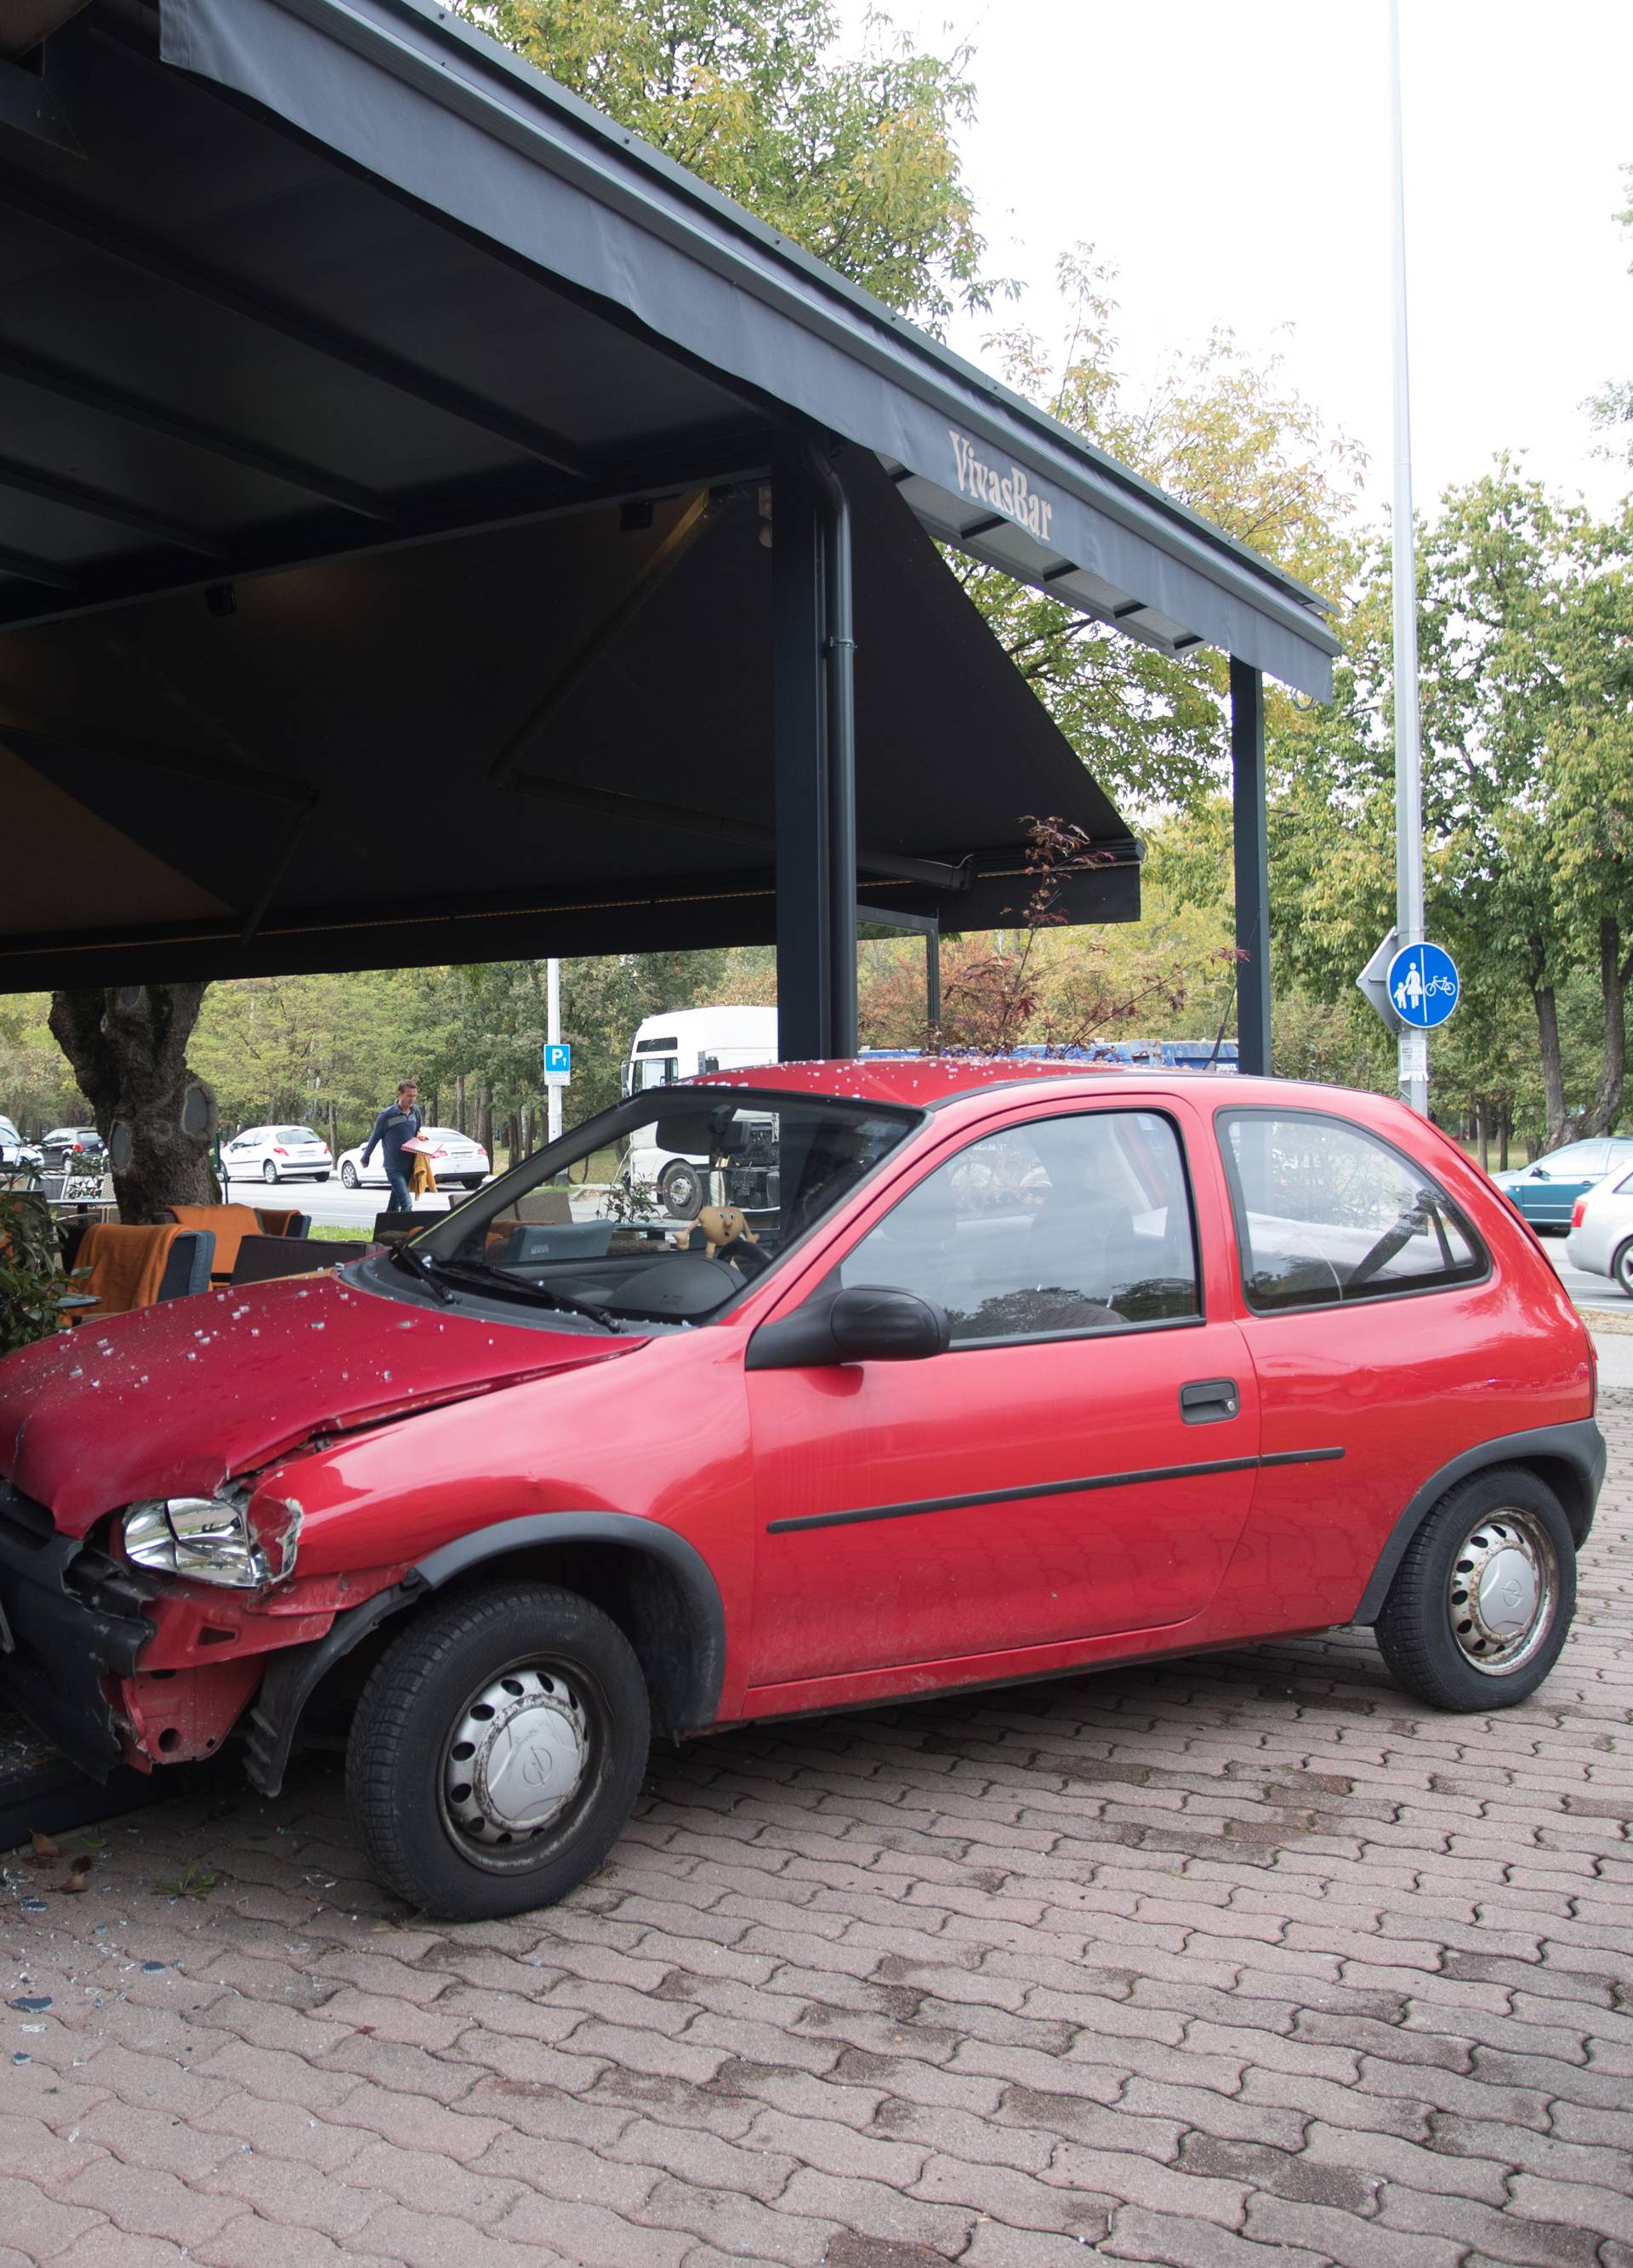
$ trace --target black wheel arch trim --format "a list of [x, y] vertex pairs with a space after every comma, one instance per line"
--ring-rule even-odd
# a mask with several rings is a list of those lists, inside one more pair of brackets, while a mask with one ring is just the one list
[[1574, 1483], [1576, 1501], [1563, 1505], [1578, 1546], [1585, 1542], [1591, 1529], [1607, 1463], [1607, 1445], [1595, 1419], [1586, 1418], [1496, 1437], [1462, 1453], [1438, 1469], [1417, 1490], [1391, 1530], [1350, 1621], [1356, 1626], [1375, 1624], [1395, 1573], [1413, 1537], [1446, 1491], [1486, 1469], [1504, 1464], [1546, 1462], [1566, 1468]]
[[678, 1591], [687, 1610], [688, 1629], [667, 1633], [676, 1643], [667, 1660], [642, 1666], [662, 1679], [665, 1705], [654, 1711], [667, 1731], [707, 1726], [718, 1714], [726, 1656], [726, 1616], [717, 1582], [701, 1554], [681, 1535], [649, 1520], [630, 1514], [587, 1511], [517, 1516], [473, 1531], [438, 1549], [411, 1568], [400, 1582], [338, 1616], [324, 1638], [273, 1658], [248, 1719], [247, 1775], [267, 1796], [279, 1793], [302, 1714], [326, 1674], [389, 1617], [423, 1601], [427, 1594], [491, 1561], [542, 1545], [610, 1545], [661, 1568]]

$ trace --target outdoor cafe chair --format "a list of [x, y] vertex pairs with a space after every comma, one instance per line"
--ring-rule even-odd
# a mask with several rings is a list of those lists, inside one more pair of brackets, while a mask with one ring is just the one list
[[291, 1236], [256, 1235], [242, 1239], [230, 1281], [234, 1288], [281, 1278], [314, 1272], [363, 1256], [369, 1248], [366, 1243], [317, 1241]]

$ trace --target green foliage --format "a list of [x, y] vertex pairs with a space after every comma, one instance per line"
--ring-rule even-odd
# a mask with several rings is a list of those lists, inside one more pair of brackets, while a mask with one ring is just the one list
[[38, 1134], [61, 1124], [91, 1123], [90, 1107], [76, 1087], [70, 1070], [48, 1024], [51, 997], [45, 993], [26, 993], [0, 997], [0, 1112], [8, 1116], [26, 1134]]
[[823, 0], [459, 0], [460, 11], [556, 80], [897, 310], [936, 328], [957, 306], [987, 306], [996, 287], [982, 275], [983, 245], [962, 177], [955, 132], [973, 113], [965, 52], [941, 56], [918, 51], [878, 13], [867, 18], [861, 55], [837, 57], [838, 12]]
[[57, 1303], [68, 1285], [49, 1211], [41, 1198], [24, 1193], [0, 1193], [0, 1356], [55, 1333], [62, 1321]]
[[[1354, 443], [1326, 432], [1315, 410], [1286, 385], [1278, 362], [1249, 363], [1228, 331], [1216, 331], [1198, 351], [1171, 357], [1151, 390], [1140, 393], [1119, 372], [1112, 271], [1084, 245], [1059, 263], [1065, 346], [1055, 354], [1032, 331], [1018, 328], [994, 339], [1010, 383], [1064, 423], [1240, 541], [1337, 600], [1353, 574], [1356, 549], [1347, 530], [1356, 504], [1364, 459]], [[958, 558], [953, 567], [1007, 650], [1112, 797], [1130, 814], [1194, 808], [1217, 789], [1223, 773], [1223, 658], [1171, 659], [1003, 575]]]
[[[452, 969], [441, 968], [223, 982], [208, 993], [190, 1052], [217, 1091], [224, 1129], [286, 1118], [314, 1123], [343, 1148], [360, 1139], [402, 1078], [416, 1077], [431, 1121], [458, 1119], [462, 1081], [466, 1130], [475, 1130], [479, 1105], [500, 1119], [542, 1104], [541, 1050], [547, 1034], [546, 964], [526, 960]], [[571, 1119], [581, 1120], [619, 1099], [619, 1069], [638, 1021], [649, 1013], [706, 1002], [775, 1000], [773, 956], [767, 951], [649, 954], [563, 962], [562, 1032], [574, 1045], [574, 1079], [568, 1100]]]
[[[1431, 1049], [1437, 1106], [1511, 1116], [1549, 1141], [1615, 1124], [1621, 1105], [1626, 1043], [1622, 1000], [1633, 959], [1633, 519], [1599, 526], [1502, 458], [1484, 478], [1448, 492], [1419, 538], [1419, 611], [1426, 893], [1430, 929], [1457, 954], [1466, 976], [1463, 1005]], [[1363, 550], [1332, 706], [1275, 713], [1269, 743], [1272, 915], [1280, 968], [1324, 1001], [1348, 1001], [1352, 981], [1394, 918], [1391, 556], [1380, 541]]]

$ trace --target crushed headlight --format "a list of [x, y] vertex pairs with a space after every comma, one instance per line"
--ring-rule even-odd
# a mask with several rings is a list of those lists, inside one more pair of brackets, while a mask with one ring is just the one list
[[247, 1504], [226, 1498], [180, 1497], [135, 1503], [126, 1510], [123, 1525], [124, 1548], [131, 1563], [159, 1572], [233, 1587], [255, 1587], [288, 1575], [293, 1571], [299, 1508], [289, 1506], [290, 1521], [280, 1535], [266, 1539], [250, 1523]]

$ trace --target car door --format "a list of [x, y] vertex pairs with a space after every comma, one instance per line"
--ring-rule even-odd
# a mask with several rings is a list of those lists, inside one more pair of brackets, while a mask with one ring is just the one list
[[1595, 1184], [1605, 1172], [1608, 1145], [1602, 1139], [1574, 1143], [1537, 1163], [1525, 1182], [1526, 1201], [1522, 1207], [1529, 1219], [1539, 1225], [1568, 1225], [1577, 1198]]
[[1256, 1393], [1238, 1325], [1215, 1309], [1223, 1287], [1197, 1260], [1225, 1241], [1216, 1181], [1198, 1219], [1185, 1160], [1184, 1109], [1135, 1103], [1082, 1108], [1075, 1101], [1046, 1114], [1010, 1114], [940, 1158], [905, 1193], [881, 1200], [817, 1287], [894, 1284], [940, 1302], [951, 1317], [951, 1346], [932, 1359], [747, 1373], [759, 1528], [749, 1684], [780, 1688], [887, 1667], [1012, 1653], [1191, 1618], [1214, 1596], [1247, 1515], [1258, 1437]]
[[259, 1168], [262, 1135], [262, 1129], [251, 1129], [244, 1130], [225, 1147], [222, 1161], [229, 1182], [245, 1177]]

